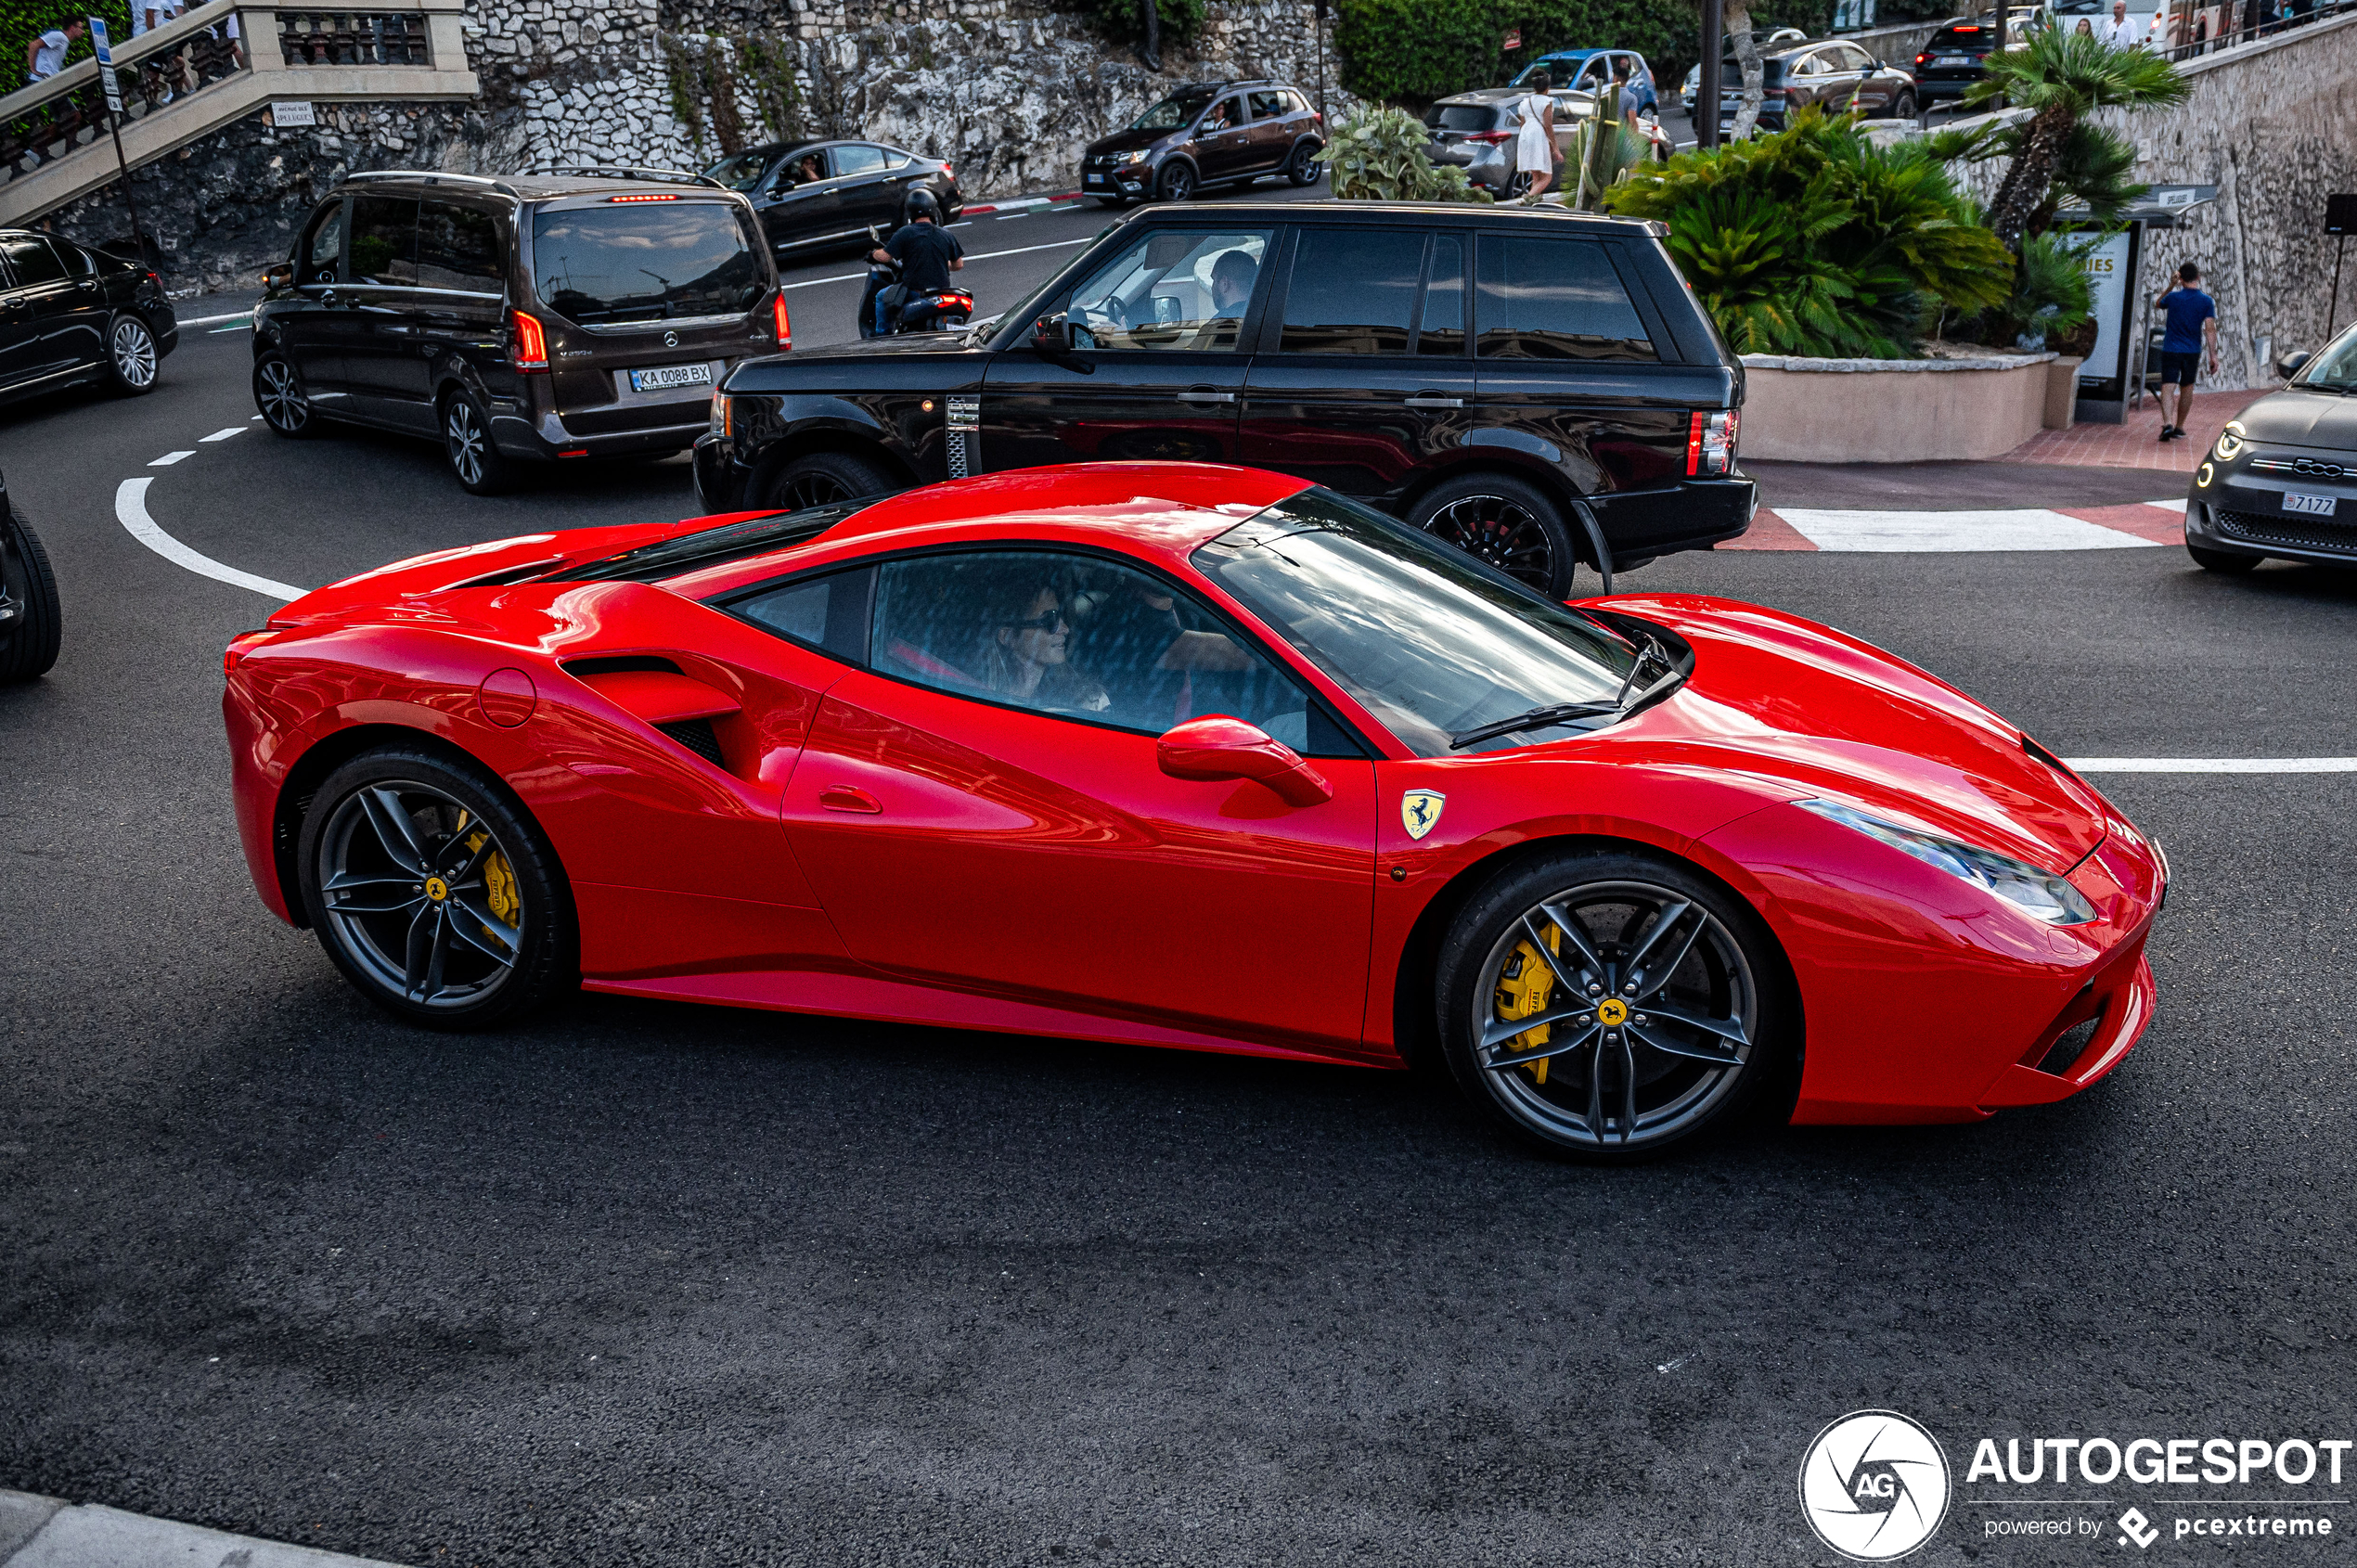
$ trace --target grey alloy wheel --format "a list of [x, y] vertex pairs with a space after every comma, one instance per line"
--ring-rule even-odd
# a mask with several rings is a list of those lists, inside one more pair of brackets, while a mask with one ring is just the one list
[[319, 837], [316, 866], [320, 911], [342, 958], [379, 987], [413, 1008], [438, 1012], [481, 1009], [511, 983], [532, 939], [533, 916], [522, 897], [513, 864], [489, 825], [449, 793], [421, 779], [392, 778], [369, 782], [340, 802]]
[[115, 320], [109, 336], [109, 367], [113, 383], [121, 392], [135, 394], [149, 392], [157, 381], [159, 356], [156, 342], [147, 324], [135, 316], [125, 315]]

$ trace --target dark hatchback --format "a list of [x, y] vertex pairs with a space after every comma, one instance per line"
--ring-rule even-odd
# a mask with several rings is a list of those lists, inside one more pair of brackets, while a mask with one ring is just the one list
[[1180, 87], [1145, 111], [1127, 129], [1088, 144], [1081, 161], [1082, 190], [1114, 208], [1142, 199], [1181, 202], [1205, 186], [1250, 182], [1264, 175], [1281, 174], [1301, 187], [1316, 183], [1320, 169], [1314, 157], [1325, 144], [1324, 122], [1299, 89], [1277, 81], [1194, 84]]
[[1576, 559], [1595, 560], [1591, 519], [1618, 567], [1740, 535], [1749, 526], [1757, 490], [1734, 467], [1743, 374], [1647, 224], [1562, 212], [1399, 204], [1238, 204], [1192, 211], [1152, 210], [1118, 224], [1020, 307], [960, 338], [895, 339], [750, 361], [730, 376], [695, 456], [699, 500], [708, 511], [802, 507], [952, 477], [1071, 461], [1178, 458], [1242, 464], [1295, 474], [1382, 507], [1563, 598]]
[[177, 321], [158, 276], [143, 264], [33, 231], [0, 229], [0, 403], [95, 381], [124, 394], [145, 393], [156, 384], [161, 358], [177, 347]]
[[1986, 74], [1986, 61], [1998, 45], [1997, 18], [1992, 15], [1949, 22], [1936, 32], [1916, 58], [1914, 73], [1919, 97], [1926, 103], [1959, 98]]
[[[1916, 77], [1904, 70], [1879, 62], [1861, 45], [1842, 39], [1798, 45], [1763, 56], [1760, 126], [1771, 131], [1784, 129], [1793, 112], [1813, 106], [1834, 115], [1855, 110], [1864, 117], [1914, 119], [1920, 102]], [[1721, 133], [1731, 129], [1741, 100], [1742, 81], [1740, 70], [1722, 74]]]
[[929, 189], [939, 204], [943, 223], [957, 222], [963, 212], [962, 199], [950, 164], [879, 143], [845, 140], [783, 142], [748, 149], [720, 161], [706, 171], [706, 176], [745, 195], [753, 203], [775, 254], [783, 254], [863, 241], [870, 225], [889, 231], [906, 221], [909, 196], [918, 188]]
[[456, 479], [478, 495], [507, 489], [528, 463], [578, 458], [657, 456], [687, 448], [706, 426], [711, 391], [743, 356], [791, 346], [790, 324], [773, 263], [745, 198], [709, 182], [560, 174], [489, 178], [415, 171], [354, 175], [299, 230], [291, 262], [271, 269], [253, 319], [253, 396], [267, 424], [284, 437], [311, 437], [335, 420], [440, 439]]
[[2228, 423], [2197, 471], [2186, 506], [2185, 539], [2192, 559], [2208, 570], [2231, 573], [2248, 572], [2268, 558], [2357, 565], [2357, 327], [2351, 328], [2312, 358], [2299, 354], [2281, 365], [2291, 384], [2250, 405]]

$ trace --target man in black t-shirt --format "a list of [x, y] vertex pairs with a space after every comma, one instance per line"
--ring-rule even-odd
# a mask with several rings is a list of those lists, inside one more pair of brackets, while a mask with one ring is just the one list
[[[931, 192], [921, 188], [910, 195], [909, 220], [885, 245], [871, 252], [870, 260], [896, 262], [911, 305], [950, 289], [949, 274], [963, 268], [962, 246], [955, 236], [939, 227], [938, 203]], [[880, 335], [893, 330], [880, 291], [874, 328]]]

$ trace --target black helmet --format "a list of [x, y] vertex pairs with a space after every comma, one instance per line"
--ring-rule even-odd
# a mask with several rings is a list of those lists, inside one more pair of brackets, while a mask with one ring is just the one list
[[939, 201], [930, 189], [919, 186], [908, 194], [906, 210], [908, 221], [913, 222], [921, 217], [938, 222], [941, 214]]

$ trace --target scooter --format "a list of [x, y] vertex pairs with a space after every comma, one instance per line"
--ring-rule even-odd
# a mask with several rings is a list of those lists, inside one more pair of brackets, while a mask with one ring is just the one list
[[876, 322], [879, 298], [882, 300], [886, 319], [895, 324], [884, 328], [887, 335], [924, 331], [962, 331], [967, 328], [974, 303], [971, 293], [953, 289], [927, 295], [913, 295], [900, 280], [899, 263], [890, 260], [875, 261], [871, 253], [885, 242], [880, 229], [871, 225], [869, 271], [858, 311], [857, 328], [861, 339], [878, 336]]

